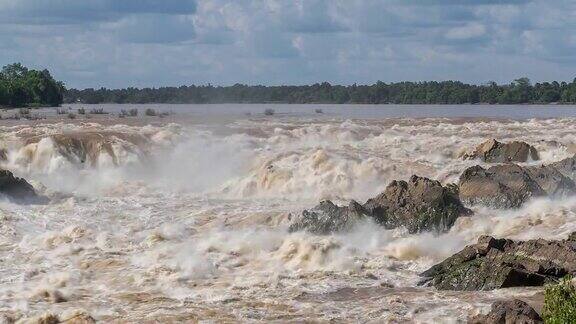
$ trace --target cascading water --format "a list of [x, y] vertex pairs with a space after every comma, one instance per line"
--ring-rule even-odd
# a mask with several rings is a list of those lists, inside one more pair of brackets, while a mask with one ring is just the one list
[[536, 146], [543, 160], [527, 164], [551, 163], [576, 153], [575, 119], [512, 121], [457, 121], [448, 119], [320, 120], [292, 118], [288, 119], [250, 119], [234, 121], [218, 127], [194, 124], [150, 126], [103, 126], [95, 123], [0, 127], [6, 158], [1, 165], [33, 183], [40, 193], [51, 198], [47, 205], [17, 205], [5, 200], [0, 201], [0, 259], [3, 265], [0, 280], [0, 312], [10, 318], [27, 317], [47, 311], [60, 314], [80, 308], [101, 321], [186, 321], [203, 318], [218, 321], [246, 321], [357, 320], [435, 322], [465, 320], [469, 314], [485, 310], [494, 299], [506, 296], [532, 297], [539, 289], [511, 289], [489, 292], [445, 292], [417, 286], [418, 273], [486, 234], [516, 239], [563, 238], [576, 229], [576, 197], [561, 200], [535, 199], [518, 210], [498, 210], [476, 207], [474, 216], [459, 218], [451, 230], [443, 234], [409, 234], [402, 229], [388, 230], [367, 221], [357, 224], [352, 231], [322, 236], [304, 232], [288, 233], [290, 216], [325, 199], [363, 201], [381, 192], [390, 181], [418, 174], [448, 183], [456, 182], [463, 169], [482, 162], [461, 159], [462, 154], [488, 138], [523, 140]]

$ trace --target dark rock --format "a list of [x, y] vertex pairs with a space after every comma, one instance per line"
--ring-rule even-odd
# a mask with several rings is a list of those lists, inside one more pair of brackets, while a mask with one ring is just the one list
[[459, 196], [464, 203], [472, 205], [480, 204], [496, 208], [514, 208], [519, 207], [531, 197], [545, 196], [554, 197], [564, 197], [576, 193], [576, 184], [554, 167], [548, 166], [524, 167], [514, 164], [495, 165], [487, 169], [477, 166], [470, 167], [463, 172], [459, 180]]
[[573, 241], [568, 240], [560, 241], [548, 241], [543, 239], [526, 241], [515, 241], [504, 239], [497, 239], [487, 236], [482, 236], [476, 244], [467, 246], [462, 250], [440, 263], [435, 265], [421, 274], [425, 279], [420, 283], [447, 290], [488, 290], [511, 287], [530, 286], [540, 286], [546, 283], [556, 281], [568, 274], [576, 274], [576, 246]]
[[459, 182], [459, 197], [464, 203], [472, 205], [480, 204], [497, 208], [507, 208], [518, 207], [531, 197], [536, 196], [545, 196], [545, 192], [523, 167], [512, 164], [498, 165], [485, 169], [480, 166], [471, 167], [465, 170], [460, 177]]
[[525, 162], [529, 160], [539, 160], [539, 155], [536, 149], [532, 146], [524, 142], [515, 141], [508, 143], [503, 143], [499, 142], [494, 139], [490, 139], [479, 145], [473, 153], [465, 155], [465, 158], [470, 159], [474, 159], [478, 158], [485, 162], [492, 163], [521, 162]]
[[411, 234], [424, 231], [443, 231], [449, 229], [454, 223], [457, 218], [463, 215], [470, 215], [471, 211], [463, 206], [458, 197], [458, 189], [454, 186], [443, 187], [440, 182], [417, 176], [413, 176], [407, 181], [394, 181], [388, 185], [384, 192], [374, 198], [368, 200], [363, 206], [367, 213], [371, 215], [377, 222], [387, 228], [406, 227]]
[[323, 201], [312, 209], [303, 211], [302, 215], [293, 223], [289, 227], [290, 232], [305, 230], [317, 234], [327, 234], [334, 232], [349, 230], [354, 226], [357, 221], [365, 217], [365, 212], [360, 204], [354, 201], [350, 202], [349, 206], [345, 206], [341, 207], [336, 205], [327, 199], [326, 201]]
[[20, 203], [26, 203], [39, 202], [41, 199], [36, 193], [33, 187], [25, 180], [21, 178], [16, 177], [9, 171], [0, 169], [0, 193], [5, 195], [11, 200]]
[[550, 165], [548, 166], [541, 166], [525, 167], [525, 169], [533, 180], [537, 182], [538, 184], [546, 194], [551, 197], [565, 197], [576, 193], [576, 185], [573, 180], [562, 173], [556, 168]]
[[385, 191], [376, 197], [368, 200], [363, 206], [352, 200], [349, 206], [341, 207], [334, 204], [330, 201], [324, 201], [312, 209], [304, 211], [300, 217], [295, 220], [289, 228], [289, 231], [307, 230], [314, 233], [323, 234], [350, 229], [358, 220], [367, 217], [373, 218], [376, 222], [389, 229], [405, 226], [410, 233], [415, 233], [423, 231], [443, 231], [449, 229], [458, 217], [472, 214], [471, 210], [464, 207], [458, 197], [458, 188], [454, 185], [442, 186], [440, 182], [416, 176], [412, 176], [409, 181], [394, 181], [388, 185]]
[[468, 324], [532, 324], [543, 323], [543, 320], [537, 312], [532, 307], [522, 300], [514, 299], [515, 300], [503, 301], [499, 301], [492, 304], [491, 310], [488, 314], [475, 316], [469, 319]]
[[576, 156], [569, 158], [550, 164], [549, 166], [553, 167], [565, 176], [573, 180], [574, 181], [576, 181]]

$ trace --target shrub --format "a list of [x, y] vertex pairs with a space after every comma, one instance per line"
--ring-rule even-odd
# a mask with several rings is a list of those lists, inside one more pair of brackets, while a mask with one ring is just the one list
[[269, 109], [265, 109], [264, 114], [265, 115], [270, 116], [274, 115], [275, 112], [274, 109], [268, 108]]
[[77, 113], [80, 115], [85, 115], [86, 113], [85, 109], [83, 108], [79, 108], [78, 110], [77, 108]]
[[134, 108], [132, 109], [130, 109], [128, 113], [129, 113], [130, 116], [135, 117], [138, 115], [138, 109]]
[[57, 107], [56, 112], [59, 115], [63, 115], [67, 113], [66, 109], [62, 108], [58, 108]]
[[29, 116], [30, 114], [30, 109], [26, 108], [19, 108], [19, 114], [22, 116]]
[[321, 109], [315, 109], [315, 112], [318, 114], [323, 114], [323, 110]]
[[103, 108], [93, 108], [90, 110], [90, 114], [107, 114], [107, 112], [105, 112]]
[[149, 108], [145, 110], [145, 115], [148, 116], [157, 116], [157, 112], [153, 109], [151, 108]]
[[67, 117], [70, 119], [75, 119], [76, 117], [77, 116], [73, 113], [68, 113]]
[[567, 275], [560, 283], [546, 286], [545, 291], [545, 298], [543, 312], [543, 317], [546, 323], [556, 324], [567, 323], [576, 323], [576, 289], [573, 283], [571, 282], [572, 278]]

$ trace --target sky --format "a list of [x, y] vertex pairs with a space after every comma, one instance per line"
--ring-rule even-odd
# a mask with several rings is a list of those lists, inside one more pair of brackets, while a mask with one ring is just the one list
[[453, 79], [473, 83], [497, 82], [506, 83], [525, 75], [533, 81], [572, 80], [576, 75], [576, 0], [261, 0], [0, 0], [0, 65], [20, 62], [33, 68], [48, 68], [57, 79], [74, 88], [103, 87], [107, 88], [170, 86], [197, 84], [231, 85], [236, 83], [273, 85], [286, 84], [306, 84], [327, 81], [333, 84], [370, 84], [380, 80], [385, 82]]

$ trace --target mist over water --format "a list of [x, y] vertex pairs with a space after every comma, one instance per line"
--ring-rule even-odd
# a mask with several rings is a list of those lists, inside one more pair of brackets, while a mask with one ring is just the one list
[[456, 252], [484, 234], [515, 239], [563, 238], [576, 229], [576, 198], [532, 200], [521, 209], [507, 211], [476, 207], [474, 216], [460, 218], [447, 234], [408, 234], [404, 229], [386, 230], [369, 222], [359, 224], [350, 232], [321, 236], [303, 232], [287, 233], [290, 217], [326, 198], [345, 204], [350, 198], [362, 202], [384, 190], [390, 181], [420, 175], [447, 183], [456, 182], [463, 169], [482, 162], [460, 159], [463, 154], [488, 138], [527, 141], [539, 150], [542, 160], [531, 164], [551, 163], [576, 154], [576, 118], [513, 120], [494, 120], [435, 118], [343, 118], [339, 116], [280, 116], [253, 116], [204, 122], [192, 118], [153, 124], [132, 125], [65, 122], [33, 126], [17, 125], [0, 127], [7, 159], [2, 166], [27, 179], [51, 201], [45, 205], [18, 205], [1, 200], [0, 253], [3, 274], [0, 278], [0, 311], [11, 316], [31, 316], [48, 311], [59, 314], [81, 308], [102, 321], [182, 321], [198, 319], [229, 321], [373, 320], [377, 321], [454, 322], [466, 319], [469, 314], [487, 309], [493, 300], [505, 296], [533, 296], [539, 289], [512, 289], [490, 292], [443, 292], [417, 286], [419, 272]]

